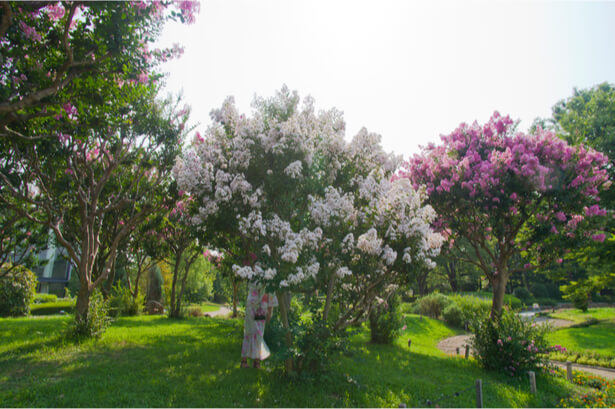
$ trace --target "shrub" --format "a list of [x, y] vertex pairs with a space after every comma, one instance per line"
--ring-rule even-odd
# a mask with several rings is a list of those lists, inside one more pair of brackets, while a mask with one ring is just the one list
[[15, 266], [7, 275], [0, 279], [0, 316], [4, 317], [9, 316], [18, 316], [29, 314], [31, 304], [35, 294], [37, 283], [37, 279], [34, 273], [25, 267], [21, 266]]
[[406, 302], [401, 302], [399, 308], [400, 312], [404, 314], [409, 314], [414, 313], [414, 305], [410, 303]]
[[448, 298], [461, 309], [461, 323], [457, 326], [460, 328], [464, 328], [466, 324], [470, 324], [477, 319], [481, 320], [489, 314], [491, 307], [491, 301], [474, 296], [453, 295]]
[[549, 330], [548, 326], [538, 326], [523, 320], [513, 313], [504, 311], [499, 320], [492, 320], [488, 317], [475, 323], [473, 330], [474, 336], [471, 342], [478, 361], [483, 368], [506, 373], [511, 376], [525, 376], [528, 371], [539, 371], [544, 370], [547, 363], [547, 355], [551, 349], [547, 344], [546, 335]]
[[90, 338], [99, 338], [104, 332], [108, 326], [110, 320], [108, 316], [108, 306], [102, 295], [99, 291], [96, 291], [90, 296], [90, 300], [88, 316], [86, 320], [76, 318], [68, 328], [65, 335], [67, 339], [78, 342]]
[[388, 300], [381, 303], [373, 308], [369, 315], [369, 322], [371, 338], [371, 342], [381, 344], [391, 344], [400, 332], [403, 322], [403, 317], [400, 308], [400, 297], [396, 295], [392, 295]]
[[62, 312], [66, 313], [70, 313], [74, 312], [75, 304], [74, 300], [67, 299], [69, 300], [62, 300], [55, 302], [46, 303], [40, 304], [32, 304], [30, 314], [33, 315], [48, 315], [59, 314]]
[[205, 315], [204, 314], [201, 308], [197, 306], [193, 306], [188, 308], [186, 314], [187, 315], [191, 317], [202, 317]]
[[449, 298], [443, 294], [439, 293], [434, 293], [425, 296], [417, 300], [415, 308], [415, 312], [437, 319], [441, 315], [443, 311], [451, 302]]
[[528, 290], [523, 287], [519, 287], [514, 289], [513, 294], [516, 297], [520, 299], [523, 303], [527, 304], [530, 300], [532, 296]]
[[127, 288], [118, 283], [118, 285], [113, 288], [112, 294], [108, 301], [109, 305], [109, 315], [114, 317], [121, 316], [132, 316], [139, 315], [142, 310], [144, 302], [144, 297], [141, 293], [135, 300], [132, 295], [131, 291]]
[[[318, 313], [304, 314], [303, 305], [293, 296], [289, 313], [290, 330], [293, 335], [294, 345], [289, 349], [285, 343], [285, 330], [282, 325], [279, 313], [274, 313], [271, 319], [266, 325], [264, 339], [272, 354], [270, 358], [271, 363], [275, 365], [282, 365], [287, 358], [293, 359], [295, 370], [300, 373], [305, 372], [316, 373], [325, 369], [327, 365], [333, 362], [332, 357], [339, 352], [344, 350], [344, 346], [342, 334], [334, 333], [331, 329], [333, 318], [328, 323], [317, 318], [313, 320], [307, 316], [318, 317]], [[329, 318], [336, 316], [340, 313], [339, 304], [335, 303], [331, 307]]]
[[453, 302], [444, 309], [443, 313], [443, 317], [446, 322], [450, 325], [459, 328], [463, 328], [466, 321], [462, 310], [460, 306], [454, 302]]
[[37, 293], [35, 295], [33, 303], [35, 304], [52, 303], [56, 302], [58, 298], [57, 295], [53, 294], [47, 294]]

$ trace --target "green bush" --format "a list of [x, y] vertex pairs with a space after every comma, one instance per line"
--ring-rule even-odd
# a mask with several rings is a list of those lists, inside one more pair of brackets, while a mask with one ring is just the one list
[[102, 295], [99, 291], [95, 291], [90, 297], [89, 311], [87, 319], [79, 319], [75, 318], [73, 322], [68, 328], [65, 335], [68, 340], [79, 342], [91, 338], [99, 338], [104, 332], [108, 326], [110, 320], [108, 316], [108, 306]]
[[486, 299], [468, 295], [453, 295], [448, 298], [461, 309], [461, 321], [458, 327], [463, 329], [467, 323], [469, 325], [477, 319], [481, 320], [489, 314], [491, 307], [491, 301]]
[[0, 279], [0, 316], [4, 317], [11, 316], [20, 316], [28, 314], [35, 294], [37, 283], [37, 279], [34, 273], [25, 267], [21, 266], [15, 266], [7, 275]]
[[424, 315], [426, 315], [435, 319], [439, 318], [443, 311], [451, 302], [449, 298], [443, 294], [439, 293], [432, 293], [421, 298], [416, 301], [415, 308], [415, 312]]
[[74, 300], [69, 300], [61, 299], [61, 301], [38, 304], [32, 304], [30, 314], [33, 315], [49, 315], [58, 314], [62, 312], [69, 313], [74, 312], [75, 304]]
[[445, 321], [451, 326], [459, 328], [463, 328], [466, 321], [465, 321], [463, 312], [460, 306], [454, 302], [450, 303], [444, 310], [442, 315]]
[[544, 370], [548, 361], [547, 356], [551, 349], [548, 345], [546, 335], [549, 330], [548, 326], [533, 326], [531, 322], [522, 320], [515, 313], [504, 311], [501, 317], [495, 321], [487, 317], [474, 323], [473, 328], [474, 336], [471, 342], [478, 362], [484, 369], [502, 372], [514, 377], [526, 376], [527, 371], [539, 371]]
[[57, 295], [53, 294], [49, 294], [37, 293], [34, 298], [34, 304], [52, 303], [56, 302], [58, 298]]
[[387, 300], [374, 307], [369, 315], [369, 322], [371, 338], [371, 342], [381, 344], [391, 344], [395, 338], [399, 335], [403, 322], [403, 317], [400, 308], [400, 296], [394, 295]]
[[399, 308], [401, 313], [405, 314], [409, 314], [414, 313], [414, 305], [410, 303], [406, 302], [402, 302]]
[[516, 297], [520, 299], [523, 303], [528, 304], [532, 296], [528, 290], [523, 287], [519, 287], [514, 289], [513, 294]]
[[130, 290], [119, 283], [114, 288], [113, 286], [112, 294], [108, 301], [109, 305], [109, 315], [114, 317], [121, 316], [133, 316], [138, 315], [141, 313], [144, 303], [144, 297], [141, 293], [135, 300], [132, 295]]

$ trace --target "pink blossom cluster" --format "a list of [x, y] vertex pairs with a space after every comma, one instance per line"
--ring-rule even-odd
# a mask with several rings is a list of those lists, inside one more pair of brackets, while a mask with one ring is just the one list
[[42, 36], [32, 27], [28, 25], [23, 21], [19, 21], [19, 26], [22, 31], [22, 32], [26, 38], [36, 41], [40, 41], [42, 40]]
[[[442, 144], [438, 145], [431, 144], [407, 161], [396, 177], [409, 179], [416, 190], [423, 186], [442, 218], [438, 222], [440, 230], [446, 228], [457, 219], [462, 209], [472, 209], [473, 222], [455, 226], [463, 230], [464, 236], [481, 240], [492, 233], [486, 233], [486, 229], [497, 224], [501, 226], [497, 238], [512, 246], [519, 244], [512, 226], [529, 219], [546, 226], [552, 234], [565, 234], [569, 237], [574, 237], [574, 231], [586, 217], [606, 216], [606, 210], [599, 207], [599, 191], [610, 186], [607, 173], [608, 159], [604, 154], [584, 146], [571, 146], [551, 132], [538, 128], [534, 135], [515, 132], [515, 125], [511, 118], [495, 112], [488, 122], [482, 126], [475, 122], [471, 126], [464, 123], [450, 134], [441, 136]], [[594, 240], [603, 240], [603, 236], [595, 235]], [[461, 215], [468, 216], [465, 210]]]

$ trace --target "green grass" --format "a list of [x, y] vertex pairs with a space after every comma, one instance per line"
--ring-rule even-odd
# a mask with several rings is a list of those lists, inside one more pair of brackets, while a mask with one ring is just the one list
[[[575, 388], [562, 379], [540, 374], [537, 380], [540, 392], [537, 396], [529, 394], [529, 383], [482, 371], [473, 360], [446, 356], [436, 349], [437, 340], [457, 334], [439, 321], [408, 314], [406, 320], [407, 328], [393, 346], [368, 344], [368, 331], [361, 331], [349, 341], [350, 354], [331, 360], [331, 370], [318, 378], [288, 378], [278, 369], [271, 368], [267, 360], [260, 371], [239, 369], [239, 357], [243, 327], [242, 321], [216, 318], [195, 318], [172, 320], [158, 316], [127, 317], [116, 319], [100, 340], [92, 340], [78, 345], [63, 343], [59, 335], [72, 318], [68, 316], [0, 319], [0, 407], [26, 406], [31, 407], [357, 407], [397, 407], [401, 401], [410, 406], [427, 407], [427, 400], [447, 407], [473, 407], [475, 403], [474, 381], [479, 378], [483, 380], [485, 406], [490, 407], [552, 407]], [[412, 339], [411, 349], [407, 345], [408, 337]], [[453, 397], [454, 392], [462, 392], [459, 397]]]
[[615, 358], [615, 323], [611, 322], [603, 322], [586, 327], [566, 328], [562, 328], [552, 332], [548, 336], [548, 340], [553, 344], [559, 344], [570, 350], [578, 352], [593, 352], [601, 355]]
[[559, 354], [553, 354], [553, 359], [562, 360], [568, 360], [583, 364], [615, 367], [615, 321], [615, 308], [595, 308], [584, 312], [577, 310], [562, 310], [548, 315], [553, 318], [565, 319], [575, 322], [575, 326], [558, 329], [548, 334], [548, 339], [551, 344], [558, 344], [563, 346], [569, 351]]
[[582, 323], [591, 319], [615, 321], [615, 308], [589, 308], [586, 312], [576, 309], [572, 309], [560, 310], [554, 313], [549, 314], [550, 317], [555, 318], [568, 320], [573, 321], [576, 323]]

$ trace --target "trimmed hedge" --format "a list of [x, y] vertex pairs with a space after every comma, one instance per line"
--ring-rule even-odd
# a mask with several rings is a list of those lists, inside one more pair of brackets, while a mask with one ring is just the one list
[[30, 315], [48, 315], [59, 314], [61, 310], [67, 313], [73, 313], [75, 308], [75, 300], [66, 300], [62, 299], [57, 302], [53, 302], [37, 304], [32, 304], [30, 308]]

